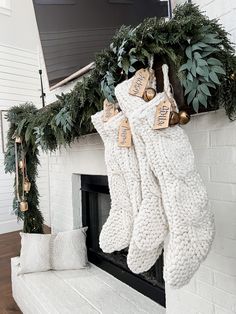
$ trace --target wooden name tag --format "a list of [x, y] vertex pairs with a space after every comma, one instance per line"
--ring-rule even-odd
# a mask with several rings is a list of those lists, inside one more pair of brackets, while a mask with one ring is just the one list
[[163, 100], [158, 106], [157, 104], [156, 111], [154, 125], [154, 129], [158, 129], [167, 128], [169, 125], [169, 121], [171, 106], [171, 104], [169, 100]]
[[132, 95], [140, 97], [143, 97], [144, 92], [148, 82], [150, 73], [148, 69], [141, 69], [136, 72], [132, 82], [131, 86], [129, 90], [129, 94]]
[[103, 105], [103, 122], [107, 122], [110, 118], [114, 116], [116, 113], [115, 105], [112, 103], [108, 102], [107, 98], [106, 100], [105, 98]]
[[121, 147], [131, 147], [132, 143], [132, 139], [130, 127], [129, 123], [127, 118], [123, 120], [122, 120], [119, 127], [118, 140], [118, 146]]

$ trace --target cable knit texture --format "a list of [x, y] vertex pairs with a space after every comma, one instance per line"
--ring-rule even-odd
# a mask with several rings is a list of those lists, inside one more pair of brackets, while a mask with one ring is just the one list
[[105, 129], [105, 125], [109, 122], [103, 122], [103, 111], [101, 111], [91, 117], [92, 122], [100, 135], [104, 143], [105, 153], [105, 160], [107, 168], [108, 180], [111, 199], [111, 207], [108, 218], [102, 228], [99, 239], [99, 243], [102, 250], [106, 253], [110, 253], [124, 249], [129, 246], [133, 224], [133, 210], [130, 198], [127, 188], [124, 175], [124, 171], [120, 166], [117, 161], [118, 160], [117, 155], [120, 148], [117, 146], [119, 118], [121, 122], [122, 117], [120, 114], [117, 119], [117, 124], [110, 128]]
[[134, 227], [133, 236], [137, 246], [142, 250], [147, 251], [151, 251], [158, 248], [164, 240], [168, 231], [168, 227], [162, 203], [160, 186], [158, 180], [154, 175], [148, 163], [145, 146], [145, 144], [137, 132], [134, 132], [133, 115], [138, 108], [144, 107], [148, 104], [142, 99], [129, 94], [129, 89], [133, 80], [131, 79], [123, 82], [116, 87], [115, 93], [122, 110], [129, 119], [134, 143], [138, 158], [141, 177], [141, 183], [143, 199]]
[[[120, 175], [126, 181], [119, 194], [115, 193], [111, 193], [111, 210], [108, 218], [102, 229], [100, 236], [100, 246], [104, 252], [118, 250], [121, 248], [120, 241], [123, 247], [128, 242], [128, 236], [123, 246], [123, 238], [124, 231], [129, 236], [129, 242], [131, 235], [133, 226], [133, 222], [136, 218], [139, 210], [142, 199], [140, 180], [140, 174], [138, 162], [134, 146], [127, 148], [118, 146], [118, 129], [121, 122], [125, 117], [122, 112], [113, 117], [106, 123], [102, 122], [103, 111], [93, 116], [92, 120], [99, 133], [104, 141], [105, 149], [105, 160], [108, 172], [109, 167], [108, 160], [112, 159], [119, 167]], [[132, 239], [129, 248], [129, 253], [127, 259], [128, 267], [135, 273], [140, 273], [149, 269], [155, 262], [161, 251], [156, 251], [146, 255], [146, 252], [139, 249]], [[110, 139], [110, 145], [114, 148], [108, 151], [107, 139]], [[125, 197], [127, 200], [127, 206], [122, 208], [122, 203]], [[128, 224], [124, 220], [130, 221], [129, 227], [129, 231], [123, 229], [125, 224], [126, 228]], [[114, 204], [114, 198], [118, 197], [119, 207], [113, 207], [117, 202], [116, 200]], [[114, 186], [114, 192], [120, 190], [120, 186]], [[123, 214], [122, 210], [126, 210], [129, 215], [127, 216]], [[132, 210], [132, 219], [130, 219], [130, 213]], [[114, 153], [111, 156], [111, 150]], [[110, 185], [110, 192], [112, 188]]]
[[[153, 130], [156, 106], [167, 96], [163, 93], [158, 95], [151, 101], [144, 106], [138, 108], [131, 117], [133, 129], [134, 133], [141, 137], [145, 145], [149, 165], [160, 183], [164, 208], [168, 219], [170, 233], [170, 237], [165, 259], [164, 276], [166, 283], [173, 287], [180, 287], [187, 284], [197, 269], [208, 253], [212, 243], [214, 235], [214, 221], [212, 212], [208, 206], [208, 199], [205, 187], [195, 166], [193, 152], [187, 136], [184, 131], [180, 126], [175, 126], [160, 130]], [[165, 85], [168, 81], [166, 66], [163, 69]], [[133, 98], [133, 104], [137, 100]]]
[[129, 95], [128, 91], [131, 83], [131, 80], [121, 83], [116, 87], [115, 92], [117, 98], [120, 106], [125, 115], [130, 119], [130, 124], [134, 144], [138, 159], [141, 178], [142, 202], [141, 202], [138, 215], [134, 223], [134, 228], [127, 258], [128, 267], [135, 273], [140, 273], [151, 268], [155, 263], [162, 251], [163, 245], [163, 241], [167, 233], [168, 228], [165, 215], [163, 209], [159, 184], [158, 181], [153, 174], [148, 164], [145, 149], [145, 145], [139, 136], [133, 132], [132, 120], [131, 118], [133, 113], [137, 107], [147, 104], [141, 99], [135, 96], [136, 103], [132, 100], [134, 97]]

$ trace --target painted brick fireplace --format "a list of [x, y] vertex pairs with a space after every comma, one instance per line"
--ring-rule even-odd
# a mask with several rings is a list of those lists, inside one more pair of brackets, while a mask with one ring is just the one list
[[[236, 254], [235, 250], [236, 230], [235, 204], [236, 198], [236, 180], [235, 176], [236, 162], [236, 124], [228, 121], [223, 110], [195, 116], [186, 127], [187, 132], [194, 150], [197, 166], [207, 187], [211, 205], [215, 213], [216, 227], [216, 237], [209, 255], [189, 284], [185, 288], [174, 290], [166, 286], [166, 298], [167, 314], [219, 314], [224, 313], [231, 314], [236, 312]], [[104, 159], [104, 148], [101, 138], [96, 134], [81, 137], [70, 149], [62, 149], [50, 155], [49, 160], [51, 219], [53, 232], [68, 230], [82, 226], [82, 205], [81, 192], [78, 192], [78, 188], [81, 184], [81, 177], [77, 174], [106, 176], [106, 169]]]

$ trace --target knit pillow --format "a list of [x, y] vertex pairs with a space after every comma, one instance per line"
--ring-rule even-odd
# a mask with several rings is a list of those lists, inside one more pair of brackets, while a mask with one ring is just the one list
[[21, 274], [35, 272], [41, 272], [50, 270], [50, 247], [51, 235], [37, 234], [24, 233], [20, 233], [21, 239], [20, 267], [18, 274]]
[[47, 271], [51, 269], [54, 270], [59, 270], [80, 269], [86, 267], [88, 262], [87, 258], [86, 239], [86, 232], [87, 228], [81, 228], [81, 229], [63, 232], [53, 235], [36, 234], [24, 233], [20, 233], [21, 237], [20, 269], [18, 274]]
[[60, 232], [56, 235], [52, 235], [53, 238], [52, 253], [51, 257], [52, 267], [53, 270], [59, 270], [80, 269], [86, 267], [88, 262], [87, 256], [86, 239], [86, 234], [87, 228], [81, 228], [81, 229], [64, 232]]

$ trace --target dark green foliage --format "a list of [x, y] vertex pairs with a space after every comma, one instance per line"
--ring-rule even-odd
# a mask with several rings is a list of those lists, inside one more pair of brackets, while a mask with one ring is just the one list
[[153, 55], [172, 65], [178, 75], [183, 87], [186, 102], [197, 112], [200, 105], [210, 109], [215, 108], [219, 105], [224, 107], [227, 115], [232, 121], [236, 116], [236, 82], [231, 75], [236, 72], [236, 58], [234, 54], [234, 48], [228, 39], [228, 35], [217, 20], [211, 20], [201, 12], [196, 5], [187, 3], [176, 8], [174, 12], [174, 16], [169, 22], [163, 19], [149, 18], [145, 20], [135, 28], [123, 25], [113, 38], [109, 47], [96, 55], [94, 69], [77, 84], [71, 92], [57, 96], [57, 101], [39, 110], [30, 104], [13, 107], [7, 115], [11, 125], [8, 136], [8, 147], [5, 158], [5, 164], [6, 172], [15, 172], [14, 142], [11, 138], [15, 131], [24, 138], [24, 143], [27, 154], [29, 173], [33, 185], [29, 195], [30, 210], [23, 214], [19, 212], [17, 201], [13, 207], [20, 219], [24, 219], [25, 225], [24, 230], [28, 232], [41, 232], [43, 219], [38, 209], [38, 193], [35, 181], [37, 175], [38, 153], [39, 146], [46, 151], [53, 151], [62, 145], [69, 145], [81, 135], [91, 133], [93, 129], [90, 116], [102, 108], [102, 103], [105, 98], [112, 102], [116, 101], [114, 91], [115, 86], [123, 80], [132, 76], [136, 70], [149, 65], [150, 59]]
[[[23, 142], [23, 152], [20, 144], [17, 145], [19, 159], [24, 151], [26, 155], [27, 172], [31, 187], [30, 192], [26, 196], [29, 206], [29, 210], [25, 212], [21, 212], [19, 209], [19, 203], [15, 195], [13, 202], [13, 210], [18, 217], [20, 219], [24, 221], [23, 232], [39, 233], [43, 233], [43, 218], [41, 213], [39, 210], [39, 195], [36, 183], [37, 174], [37, 167], [39, 163], [39, 154], [37, 146], [35, 143], [34, 137], [30, 137], [31, 141]], [[5, 171], [11, 173], [15, 173], [15, 140], [12, 138], [14, 133], [20, 135], [24, 138], [27, 129], [31, 120], [37, 112], [37, 109], [31, 104], [22, 105], [13, 107], [8, 111], [7, 118], [11, 124], [8, 133], [8, 139], [7, 150], [5, 156]], [[22, 195], [22, 185], [19, 183], [19, 194]], [[22, 175], [19, 171], [19, 182], [22, 182]], [[14, 185], [16, 189], [15, 182]]]

